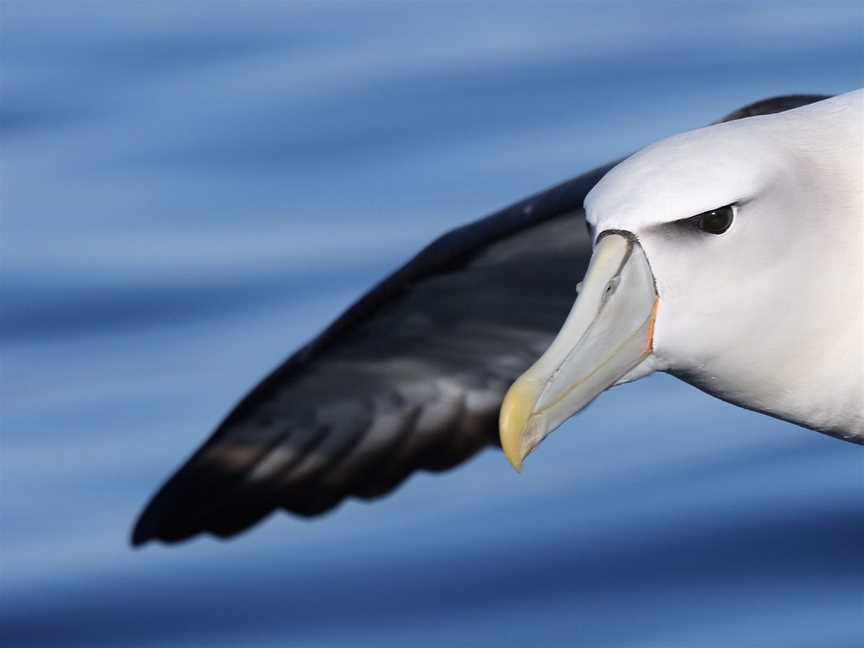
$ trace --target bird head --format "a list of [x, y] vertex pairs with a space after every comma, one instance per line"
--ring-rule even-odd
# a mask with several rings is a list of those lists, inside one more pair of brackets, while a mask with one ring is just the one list
[[[824, 258], [818, 247], [835, 245], [850, 232], [826, 222], [825, 211], [831, 200], [818, 192], [819, 178], [826, 174], [824, 150], [814, 164], [813, 147], [795, 148], [783, 137], [784, 127], [796, 123], [789, 113], [722, 124], [676, 136], [644, 149], [610, 171], [585, 198], [586, 217], [593, 236], [594, 252], [577, 299], [560, 332], [544, 355], [510, 387], [500, 413], [501, 443], [508, 458], [518, 471], [526, 457], [547, 435], [609, 387], [641, 378], [655, 371], [668, 371], [722, 399], [777, 415], [777, 401], [799, 377], [803, 359], [825, 351], [818, 347], [830, 322], [818, 305], [824, 300], [826, 280], [843, 281], [845, 259]], [[808, 259], [832, 267], [814, 274]]]

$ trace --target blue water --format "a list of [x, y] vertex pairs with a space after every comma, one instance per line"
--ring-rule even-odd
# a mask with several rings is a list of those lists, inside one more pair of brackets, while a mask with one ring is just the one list
[[498, 453], [488, 452], [449, 475], [417, 475], [392, 497], [369, 504], [350, 502], [328, 517], [304, 522], [280, 514], [232, 543], [203, 539], [178, 547], [128, 548], [128, 528], [153, 489], [202, 441], [239, 395], [373, 283], [440, 232], [666, 135], [703, 124], [749, 101], [784, 92], [842, 92], [864, 84], [864, 12], [858, 3], [731, 2], [722, 5], [480, 2], [64, 3], [23, 0], [0, 5], [0, 207], [2, 435], [0, 445], [0, 635], [4, 645], [324, 646], [491, 645], [848, 647], [864, 645], [864, 521], [861, 449], [726, 405], [663, 375], [612, 391], [550, 439], [517, 477]]

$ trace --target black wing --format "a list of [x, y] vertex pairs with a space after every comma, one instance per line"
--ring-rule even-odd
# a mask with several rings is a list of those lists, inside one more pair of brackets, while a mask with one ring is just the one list
[[[548, 346], [571, 308], [591, 253], [582, 206], [587, 191], [611, 168], [610, 164], [536, 195], [481, 220], [444, 235], [359, 300], [320, 335], [288, 359], [239, 403], [202, 448], [160, 489], [139, 518], [131, 539], [136, 546], [153, 538], [172, 543], [205, 532], [224, 537], [239, 533], [279, 508], [302, 515], [316, 515], [334, 507], [347, 497], [373, 498], [388, 493], [415, 470], [446, 470], [487, 446], [497, 446], [497, 414], [506, 389]], [[731, 114], [727, 119], [786, 110], [824, 97], [800, 96], [765, 100]]]

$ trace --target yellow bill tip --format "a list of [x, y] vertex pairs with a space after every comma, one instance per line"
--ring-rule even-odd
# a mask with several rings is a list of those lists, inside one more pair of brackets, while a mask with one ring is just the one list
[[525, 433], [540, 391], [534, 383], [519, 378], [509, 389], [502, 404], [499, 417], [499, 433], [501, 445], [505, 455], [512, 466], [517, 472], [521, 472], [525, 456], [528, 454], [525, 442]]

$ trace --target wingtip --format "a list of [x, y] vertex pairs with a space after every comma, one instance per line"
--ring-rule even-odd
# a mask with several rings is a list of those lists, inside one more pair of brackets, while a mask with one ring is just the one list
[[152, 528], [152, 523], [149, 521], [148, 510], [145, 510], [139, 517], [130, 534], [129, 541], [131, 547], [136, 549], [141, 547], [156, 537]]
[[160, 504], [161, 500], [161, 491], [151, 499], [140, 513], [131, 531], [129, 538], [129, 542], [132, 547], [137, 549], [153, 541], [166, 541], [164, 520], [163, 513], [163, 509]]

